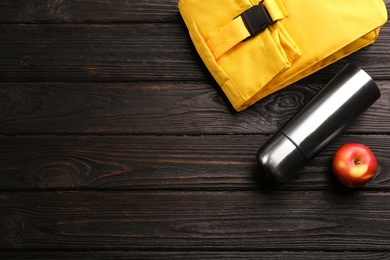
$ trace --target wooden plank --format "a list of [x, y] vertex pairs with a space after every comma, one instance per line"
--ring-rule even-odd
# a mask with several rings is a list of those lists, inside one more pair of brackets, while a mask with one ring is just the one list
[[228, 247], [231, 251], [243, 250], [328, 251], [364, 251], [381, 252], [390, 250], [390, 221], [388, 217], [390, 210], [389, 193], [356, 193], [346, 194], [323, 192], [228, 192], [91, 192], [25, 192], [0, 194], [0, 248], [47, 250], [51, 249], [128, 250], [209, 250], [218, 251]]
[[[103, 1], [93, 0], [74, 0], [60, 1], [56, 0], [36, 1], [10, 0], [2, 0], [0, 3], [0, 23], [83, 23], [90, 22], [94, 23], [109, 22], [168, 22], [177, 21], [179, 14], [177, 6], [178, 0], [134, 0], [130, 1], [114, 0], [107, 0]], [[386, 5], [390, 7], [390, 0], [385, 0]]]
[[343, 251], [339, 252], [321, 251], [249, 251], [197, 251], [193, 250], [189, 251], [158, 251], [154, 250], [146, 251], [135, 251], [137, 250], [125, 251], [114, 250], [106, 251], [61, 251], [57, 250], [53, 251], [24, 251], [16, 250], [14, 251], [0, 251], [0, 257], [3, 259], [54, 259], [58, 260], [63, 259], [93, 259], [98, 260], [117, 259], [115, 260], [141, 259], [145, 260], [152, 259], [212, 259], [251, 259], [300, 260], [304, 259], [323, 260], [335, 259], [342, 260], [354, 260], [358, 259], [373, 260], [386, 259], [390, 258], [390, 252], [347, 252]]
[[[137, 23], [133, 24], [99, 24], [87, 25], [83, 24], [63, 25], [0, 25], [0, 82], [38, 82], [113, 81], [187, 81], [212, 81], [211, 77], [197, 54], [186, 29], [182, 23]], [[387, 47], [390, 40], [390, 24], [381, 31], [381, 36], [375, 44], [364, 49], [323, 70], [314, 77], [306, 78], [312, 82], [323, 84], [330, 80], [343, 66], [347, 62], [356, 63], [368, 72], [377, 80], [381, 79], [388, 80], [390, 73], [390, 55]]]
[[92, 25], [0, 25], [0, 81], [38, 81], [42, 82], [59, 81], [71, 82], [80, 81], [118, 81], [185, 80], [202, 79], [206, 77], [189, 37], [184, 29], [184, 25], [172, 24], [96, 24]]
[[256, 164], [255, 155], [257, 151], [269, 138], [268, 136], [240, 136], [236, 135], [216, 136], [49, 136], [33, 136], [0, 138], [0, 189], [4, 191], [23, 190], [77, 190], [81, 189], [156, 190], [257, 190], [265, 191], [272, 190], [344, 190], [332, 174], [330, 166], [332, 157], [337, 148], [348, 142], [358, 142], [366, 144], [374, 151], [382, 170], [380, 175], [366, 186], [365, 190], [385, 190], [390, 188], [390, 162], [387, 157], [390, 146], [390, 136], [375, 135], [371, 136], [360, 135], [342, 136], [337, 138], [314, 159], [298, 172], [296, 177], [282, 185], [276, 185], [269, 180]]
[[95, 0], [74, 0], [60, 1], [56, 0], [36, 1], [12, 0], [2, 0], [0, 3], [0, 23], [95, 23], [140, 22], [177, 22], [180, 17], [177, 5], [179, 0], [134, 0], [130, 1], [114, 0], [107, 0], [103, 1]]
[[[1, 102], [0, 121], [0, 134], [8, 135], [23, 134], [72, 134], [76, 133], [89, 134], [230, 134], [273, 134], [281, 127], [318, 92], [322, 86], [317, 84], [295, 84], [265, 98], [241, 113], [234, 112], [231, 106], [218, 86], [201, 83], [143, 83], [135, 82], [130, 83], [0, 83], [0, 98]], [[382, 94], [381, 98], [355, 121], [345, 132], [349, 133], [377, 133], [381, 134], [390, 133], [390, 81], [378, 81]]]

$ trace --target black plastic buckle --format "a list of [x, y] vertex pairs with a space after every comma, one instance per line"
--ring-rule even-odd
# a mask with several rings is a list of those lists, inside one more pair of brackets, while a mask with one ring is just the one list
[[251, 36], [252, 36], [256, 35], [264, 30], [269, 25], [273, 23], [273, 21], [265, 7], [264, 7], [262, 3], [259, 3], [259, 4], [252, 7], [242, 13], [241, 16], [247, 29]]

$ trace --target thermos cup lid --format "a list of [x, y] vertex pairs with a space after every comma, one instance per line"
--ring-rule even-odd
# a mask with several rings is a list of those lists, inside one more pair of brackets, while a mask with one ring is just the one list
[[269, 178], [274, 180], [278, 182], [285, 182], [294, 176], [297, 170], [302, 167], [306, 163], [306, 159], [302, 152], [298, 148], [292, 141], [281, 132], [272, 137], [258, 152], [256, 157], [259, 165], [262, 166], [264, 172]]

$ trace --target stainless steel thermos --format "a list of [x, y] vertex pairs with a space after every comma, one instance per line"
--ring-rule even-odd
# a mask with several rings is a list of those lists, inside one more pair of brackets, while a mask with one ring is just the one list
[[371, 77], [363, 70], [351, 64], [347, 64], [329, 83], [324, 86], [312, 100], [301, 110], [274, 136], [257, 152], [257, 162], [268, 176], [278, 182], [284, 182], [293, 177], [296, 173], [306, 162], [310, 160], [320, 151], [351, 122], [359, 115], [373, 104], [380, 96], [380, 92], [377, 86]]

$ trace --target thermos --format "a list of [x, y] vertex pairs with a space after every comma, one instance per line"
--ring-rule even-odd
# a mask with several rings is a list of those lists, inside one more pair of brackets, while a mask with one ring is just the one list
[[274, 136], [258, 151], [257, 156], [258, 163], [263, 169], [266, 175], [277, 182], [285, 182], [294, 176], [298, 170], [302, 167], [325, 147], [332, 139], [343, 131], [347, 125], [373, 104], [380, 96], [380, 92], [377, 86], [371, 77], [363, 70], [351, 64], [347, 64], [331, 81], [323, 87], [313, 99], [309, 101], [305, 107], [301, 110]]

